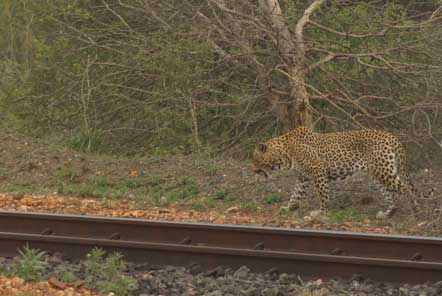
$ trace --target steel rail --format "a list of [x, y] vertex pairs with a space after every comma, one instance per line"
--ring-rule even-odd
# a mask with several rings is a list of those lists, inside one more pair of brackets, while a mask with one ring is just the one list
[[26, 245], [50, 252], [60, 252], [70, 258], [83, 258], [94, 247], [99, 247], [109, 252], [117, 251], [123, 254], [128, 261], [147, 262], [151, 264], [187, 266], [197, 264], [207, 271], [220, 266], [227, 266], [233, 268], [238, 268], [244, 264], [256, 272], [263, 272], [271, 270], [282, 272], [298, 274], [305, 279], [309, 279], [317, 277], [325, 278], [342, 277], [350, 277], [355, 274], [375, 280], [381, 281], [414, 283], [433, 282], [439, 281], [442, 277], [442, 264], [438, 263], [366, 258], [347, 256], [326, 255], [303, 253], [214, 247], [159, 243], [153, 243], [130, 241], [120, 241], [105, 239], [95, 239], [87, 238], [8, 233], [0, 232], [1, 255], [15, 256], [17, 252], [17, 247]]
[[75, 258], [83, 257], [94, 245], [109, 251], [120, 251], [129, 261], [144, 262], [162, 265], [168, 264], [185, 266], [194, 263], [205, 269], [210, 269], [221, 265], [236, 268], [242, 265], [247, 265], [254, 271], [264, 271], [275, 268], [282, 272], [296, 273], [305, 278], [313, 278], [348, 277], [356, 273], [375, 280], [398, 282], [418, 283], [439, 281], [442, 277], [442, 239], [435, 238], [328, 231], [322, 231], [246, 226], [193, 223], [185, 223], [118, 218], [0, 211], [0, 256], [13, 256], [17, 254], [17, 250], [26, 244], [50, 252], [61, 252], [67, 256]]
[[140, 241], [178, 243], [196, 245], [212, 245], [226, 247], [306, 252], [311, 253], [383, 258], [406, 260], [438, 262], [442, 262], [442, 238], [395, 235], [389, 235], [336, 231], [324, 231], [252, 226], [162, 221], [139, 219], [76, 215], [69, 215], [7, 211], [0, 211], [0, 232], [23, 232], [37, 234], [117, 239], [133, 241]]

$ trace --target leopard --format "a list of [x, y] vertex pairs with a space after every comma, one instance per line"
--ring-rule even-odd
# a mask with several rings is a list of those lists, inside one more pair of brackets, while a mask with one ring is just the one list
[[416, 208], [418, 198], [427, 198], [432, 195], [434, 188], [425, 194], [419, 192], [410, 179], [407, 166], [405, 149], [398, 137], [386, 131], [371, 129], [352, 130], [322, 133], [316, 132], [309, 128], [301, 126], [293, 129], [282, 135], [272, 138], [266, 142], [256, 144], [253, 151], [253, 172], [258, 176], [271, 177], [273, 172], [280, 170], [294, 170], [297, 174], [297, 182], [292, 191], [286, 208], [293, 211], [299, 209], [300, 201], [306, 197], [306, 191], [310, 185], [313, 185], [314, 192], [321, 202], [316, 214], [326, 214], [330, 198], [329, 182], [335, 180], [343, 180], [352, 175], [359, 172], [366, 172], [374, 181], [375, 185], [381, 192], [387, 207], [379, 210], [375, 218], [382, 219], [392, 217], [398, 207], [398, 197], [406, 193], [410, 193], [412, 197], [412, 208]]

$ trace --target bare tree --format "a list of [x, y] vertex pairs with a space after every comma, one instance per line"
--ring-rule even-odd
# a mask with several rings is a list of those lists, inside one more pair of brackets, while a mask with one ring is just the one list
[[[399, 130], [412, 130], [418, 135], [439, 144], [442, 137], [441, 96], [442, 86], [442, 7], [435, 1], [407, 1], [243, 0], [95, 0], [72, 3], [68, 1], [46, 2], [47, 8], [27, 8], [36, 21], [34, 26], [31, 17], [23, 17], [23, 26], [40, 42], [30, 43], [29, 75], [25, 92], [14, 91], [15, 80], [11, 78], [11, 91], [0, 93], [20, 117], [34, 125], [72, 131], [86, 137], [97, 137], [135, 147], [178, 147], [187, 151], [200, 150], [206, 145], [222, 151], [232, 151], [233, 146], [240, 153], [258, 137], [279, 133], [300, 125], [311, 126], [320, 129], [337, 129], [375, 127]], [[0, 67], [8, 69], [15, 63], [3, 63]], [[13, 71], [4, 71], [6, 77], [14, 77]], [[33, 47], [39, 54], [32, 55]]]
[[[226, 59], [238, 61], [254, 68], [262, 88], [267, 90], [268, 103], [284, 131], [299, 125], [312, 126], [314, 112], [318, 121], [337, 122], [343, 120], [361, 128], [416, 108], [431, 108], [440, 102], [424, 102], [420, 99], [412, 103], [404, 104], [397, 98], [398, 90], [392, 91], [376, 86], [375, 76], [382, 76], [398, 85], [404, 85], [404, 94], [409, 88], [408, 83], [412, 82], [415, 88], [421, 87], [429, 76], [441, 74], [442, 68], [441, 60], [431, 58], [441, 54], [440, 46], [442, 38], [442, 6], [430, 5], [422, 7], [393, 6], [379, 1], [367, 2], [336, 1], [331, 3], [324, 0], [304, 1], [294, 4], [290, 1], [278, 0], [241, 1], [207, 0], [208, 8], [197, 13], [208, 28], [209, 43]], [[353, 11], [354, 15], [351, 20], [339, 16], [340, 11], [344, 15]], [[341, 68], [347, 67], [351, 73], [339, 73]], [[385, 106], [381, 112], [378, 106]], [[312, 100], [320, 103], [312, 105]], [[327, 106], [321, 109], [318, 104]]]

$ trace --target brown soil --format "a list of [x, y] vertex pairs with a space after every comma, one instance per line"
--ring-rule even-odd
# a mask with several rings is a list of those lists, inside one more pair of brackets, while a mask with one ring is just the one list
[[[414, 233], [438, 233], [440, 220], [434, 210], [440, 208], [439, 199], [421, 202], [425, 205], [415, 218], [412, 213], [408, 197], [403, 197], [400, 202], [401, 207], [393, 218], [382, 222], [376, 221], [374, 217], [383, 204], [380, 194], [372, 185], [368, 177], [364, 175], [352, 177], [345, 181], [333, 184], [332, 192], [335, 197], [330, 206], [330, 211], [327, 216], [312, 219], [308, 215], [309, 211], [317, 209], [319, 203], [314, 199], [305, 201], [300, 211], [293, 213], [280, 213], [279, 208], [287, 203], [287, 197], [294, 184], [295, 177], [290, 172], [277, 174], [269, 181], [258, 180], [252, 175], [250, 162], [199, 156], [182, 156], [134, 158], [130, 159], [86, 154], [73, 151], [54, 144], [9, 131], [0, 131], [0, 191], [7, 193], [0, 195], [0, 209], [7, 209], [76, 213], [192, 221], [202, 221], [220, 223], [235, 223], [295, 227], [319, 228], [364, 231]], [[165, 203], [151, 198], [148, 191], [142, 195], [141, 191], [120, 191], [118, 196], [111, 196], [85, 191], [78, 197], [67, 197], [60, 187], [81, 185], [88, 182], [91, 177], [103, 176], [114, 181], [135, 179], [148, 181], [158, 177], [164, 182], [173, 182], [184, 177], [192, 178], [197, 184], [199, 190], [196, 198], [180, 199]], [[442, 176], [442, 168], [429, 168], [413, 174], [414, 183], [420, 188], [440, 187]]]

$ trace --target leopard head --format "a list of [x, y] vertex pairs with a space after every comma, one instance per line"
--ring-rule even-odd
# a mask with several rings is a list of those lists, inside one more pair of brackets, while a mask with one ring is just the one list
[[262, 143], [256, 145], [253, 154], [253, 170], [256, 176], [262, 175], [267, 178], [270, 177], [272, 172], [281, 169], [281, 162], [278, 156], [277, 149], [271, 145]]

